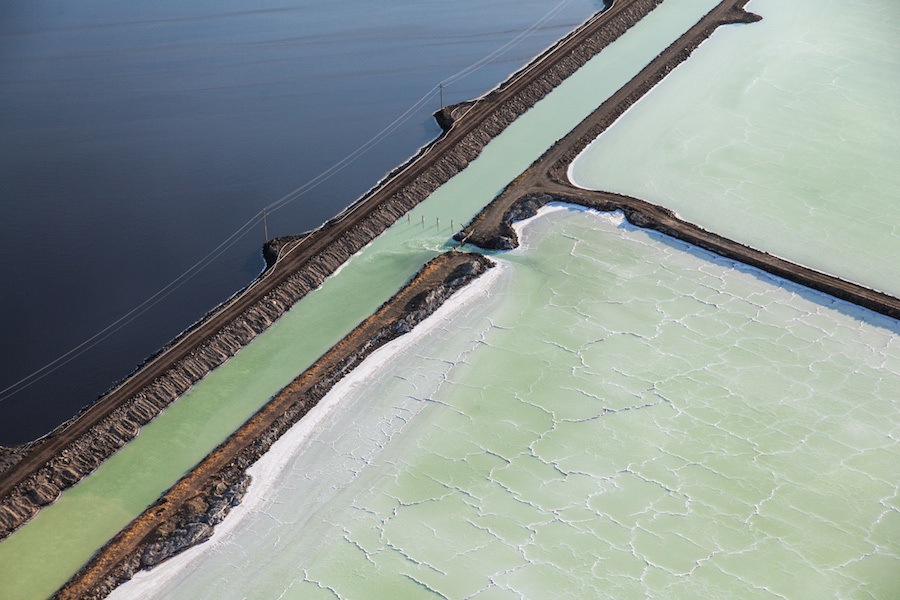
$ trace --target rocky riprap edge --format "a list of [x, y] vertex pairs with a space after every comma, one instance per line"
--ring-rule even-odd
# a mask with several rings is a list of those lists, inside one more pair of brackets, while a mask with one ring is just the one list
[[[149, 569], [195, 545], [205, 542], [212, 536], [214, 529], [243, 498], [252, 478], [248, 474], [223, 473], [210, 487], [208, 493], [199, 495], [186, 504], [179, 513], [176, 520], [162, 524], [151, 538], [137, 551], [132, 554], [123, 562], [103, 581], [93, 588], [89, 594], [81, 597], [85, 599], [98, 599], [107, 597], [118, 585], [130, 579], [136, 573], [145, 569]], [[236, 479], [232, 484], [226, 482]]]
[[[388, 200], [353, 229], [306, 263], [304, 267], [266, 295], [257, 303], [197, 348], [151, 384], [125, 402], [99, 423], [17, 486], [0, 501], [0, 539], [4, 538], [37, 513], [41, 507], [54, 501], [62, 490], [72, 486], [138, 434], [139, 430], [194, 384], [253, 340], [306, 294], [316, 288], [352, 256], [473, 161], [488, 142], [594, 56], [643, 18], [664, 0], [637, 0], [614, 17], [599, 31], [573, 49], [544, 74], [528, 84], [523, 90], [500, 106], [483, 122], [452, 148], [446, 151], [438, 162]], [[485, 97], [500, 93], [515, 76]], [[327, 229], [339, 216], [323, 225]], [[373, 188], [361, 201], [379, 188]]]
[[[243, 497], [251, 479], [246, 470], [269, 450], [272, 445], [322, 399], [336, 383], [378, 348], [408, 332], [435, 312], [447, 299], [493, 266], [492, 261], [483, 255], [451, 252], [456, 257], [465, 257], [465, 261], [458, 265], [439, 283], [418, 294], [406, 303], [401, 316], [382, 326], [304, 393], [295, 395], [289, 408], [280, 415], [270, 427], [213, 477], [200, 492], [180, 508], [175, 519], [161, 523], [126, 559], [118, 563], [103, 580], [77, 597], [89, 600], [103, 599], [114, 589], [142, 569], [148, 569], [211, 537], [214, 528]], [[66, 585], [52, 597], [58, 599], [71, 597]], [[164, 494], [154, 506], [165, 503], [169, 500]], [[429, 264], [446, 259], [447, 255], [441, 255]], [[289, 384], [280, 394], [291, 393]], [[81, 572], [85, 572], [91, 567], [90, 562]]]
[[288, 246], [293, 243], [301, 240], [313, 232], [306, 232], [301, 234], [285, 236], [274, 238], [266, 242], [263, 246], [262, 253], [266, 268], [267, 269], [271, 268], [276, 262], [280, 254]]

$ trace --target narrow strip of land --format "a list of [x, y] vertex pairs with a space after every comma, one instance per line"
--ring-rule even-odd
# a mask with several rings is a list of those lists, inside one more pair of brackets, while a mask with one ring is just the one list
[[[310, 410], [333, 384], [374, 350], [402, 334], [429, 315], [450, 295], [489, 268], [490, 260], [481, 255], [458, 252], [448, 252], [429, 262], [402, 290], [331, 349], [279, 393], [224, 442], [100, 550], [85, 567], [53, 597], [74, 600], [93, 596], [94, 587], [107, 581], [110, 572], [153, 539], [160, 525], [175, 519], [187, 502], [206, 492], [206, 484], [234, 462], [263, 437], [269, 443]], [[252, 456], [243, 460], [242, 465], [253, 460]]]
[[476, 102], [443, 136], [349, 209], [314, 232], [286, 247], [276, 263], [256, 281], [144, 365], [117, 387], [101, 398], [84, 412], [49, 435], [33, 444], [23, 458], [0, 477], [0, 499], [5, 497], [79, 437], [85, 435], [118, 407], [200, 347], [219, 331], [261, 300], [264, 296], [307, 265], [312, 259], [328, 250], [329, 246], [361, 224], [394, 196], [429, 170], [504, 105], [549, 71], [569, 54], [615, 19], [639, 4], [648, 4], [648, 0], [616, 0], [611, 6], [591, 19], [540, 56], [498, 89]]
[[509, 186], [456, 236], [459, 240], [489, 249], [508, 249], [518, 245], [511, 222], [533, 214], [540, 205], [552, 201], [569, 202], [602, 211], [621, 210], [632, 224], [656, 230], [714, 253], [760, 269], [769, 273], [896, 319], [900, 319], [900, 299], [849, 281], [808, 268], [718, 235], [677, 217], [671, 210], [631, 196], [576, 187], [568, 180], [568, 167], [579, 154], [629, 108], [683, 61], [721, 25], [753, 22], [760, 18], [743, 10], [748, 0], [724, 1], [716, 7], [568, 134], [560, 140]]

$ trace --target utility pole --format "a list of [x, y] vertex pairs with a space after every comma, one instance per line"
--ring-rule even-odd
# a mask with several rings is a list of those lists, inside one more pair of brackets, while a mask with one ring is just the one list
[[264, 208], [263, 210], [264, 227], [265, 237], [265, 241], [268, 242], [269, 240], [267, 229], [267, 222], [266, 211]]
[[444, 108], [443, 97], [443, 82], [439, 83], [440, 93], [440, 106], [441, 110]]

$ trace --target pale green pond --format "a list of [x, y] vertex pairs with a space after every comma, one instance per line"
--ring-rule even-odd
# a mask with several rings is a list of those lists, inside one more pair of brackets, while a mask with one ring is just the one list
[[501, 266], [413, 335], [371, 358], [323, 402], [316, 424], [290, 432], [253, 470], [251, 494], [210, 541], [120, 587], [111, 598], [394, 599], [695, 598], [890, 598], [900, 587], [900, 437], [900, 345], [897, 322], [622, 223], [621, 216], [557, 208], [529, 223], [523, 234], [524, 248], [502, 256]]
[[[713, 6], [716, 0], [666, 0], [663, 5], [557, 88], [550, 95], [491, 142], [478, 159], [411, 213], [411, 224], [401, 221], [351, 260], [342, 271], [292, 309], [285, 317], [222, 367], [209, 375], [141, 432], [140, 436], [17, 532], [0, 543], [0, 597], [19, 600], [46, 598], [84, 564], [100, 546], [179, 478], [279, 390], [398, 289], [424, 262], [447, 247], [451, 219], [458, 226], [472, 217], [509, 182], [623, 84]], [[421, 215], [426, 217], [426, 228], [421, 227]]]
[[572, 166], [573, 180], [584, 187], [624, 193], [672, 208], [687, 220], [760, 249], [895, 295], [900, 294], [900, 200], [900, 109], [900, 3], [895, 0], [751, 0], [747, 7], [765, 18], [752, 26], [723, 28], [594, 143]]

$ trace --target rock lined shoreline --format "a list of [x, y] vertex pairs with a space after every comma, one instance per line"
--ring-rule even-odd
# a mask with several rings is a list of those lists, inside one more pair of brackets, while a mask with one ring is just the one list
[[[237, 432], [110, 543], [53, 598], [101, 598], [140, 569], [150, 567], [209, 537], [213, 525], [221, 520], [247, 487], [246, 468], [326, 393], [329, 388], [379, 346], [408, 331], [435, 310], [452, 294], [489, 267], [482, 256], [451, 252], [434, 260], [471, 260], [453, 267], [439, 286], [408, 293], [414, 297], [401, 300], [406, 288], [279, 394], [260, 413], [268, 410], [276, 421], [263, 430], [247, 421], [253, 432]], [[871, 301], [866, 294], [871, 290], [811, 270], [748, 247], [678, 219], [671, 211], [633, 197], [573, 187], [565, 174], [572, 159], [619, 116], [685, 59], [720, 26], [729, 23], [752, 23], [760, 18], [743, 10], [746, 0], [724, 2], [625, 87], [622, 97], [603, 106], [518, 178], [459, 235], [459, 239], [489, 248], [506, 249], [518, 246], [511, 223], [532, 216], [549, 201], [569, 202], [603, 211], [622, 210], [633, 225], [651, 228], [716, 253], [897, 318], [900, 314], [898, 299], [889, 296]], [[237, 439], [236, 444], [247, 444], [230, 463], [215, 455]], [[443, 118], [451, 118], [455, 111], [451, 106]], [[400, 311], [387, 319], [384, 310]], [[328, 358], [334, 353], [344, 353], [342, 358]], [[355, 341], [346, 341], [364, 330]], [[379, 327], [371, 330], [373, 319]], [[320, 368], [318, 376], [309, 372]]]
[[410, 283], [280, 392], [196, 467], [98, 552], [88, 564], [53, 597], [59, 599], [100, 599], [143, 567], [149, 568], [208, 538], [213, 528], [241, 498], [248, 485], [246, 469], [262, 456], [275, 441], [317, 404], [338, 381], [378, 348], [406, 333], [436, 311], [449, 297], [488, 270], [494, 264], [482, 255], [452, 251], [441, 255], [426, 264]]
[[[461, 111], [446, 111], [441, 124], [446, 133], [392, 173], [348, 209], [311, 234], [284, 243], [276, 262], [270, 250], [266, 260], [274, 263], [260, 277], [161, 350], [106, 396], [46, 437], [22, 449], [7, 452], [0, 466], [6, 464], [0, 486], [0, 540], [9, 535], [46, 505], [54, 501], [62, 490], [75, 484], [138, 434], [140, 429], [199, 380], [246, 345], [368, 243], [477, 158], [486, 144], [561, 82], [660, 4], [662, 0], [619, 0], [546, 51], [497, 88]], [[463, 113], [455, 122], [456, 112]]]

